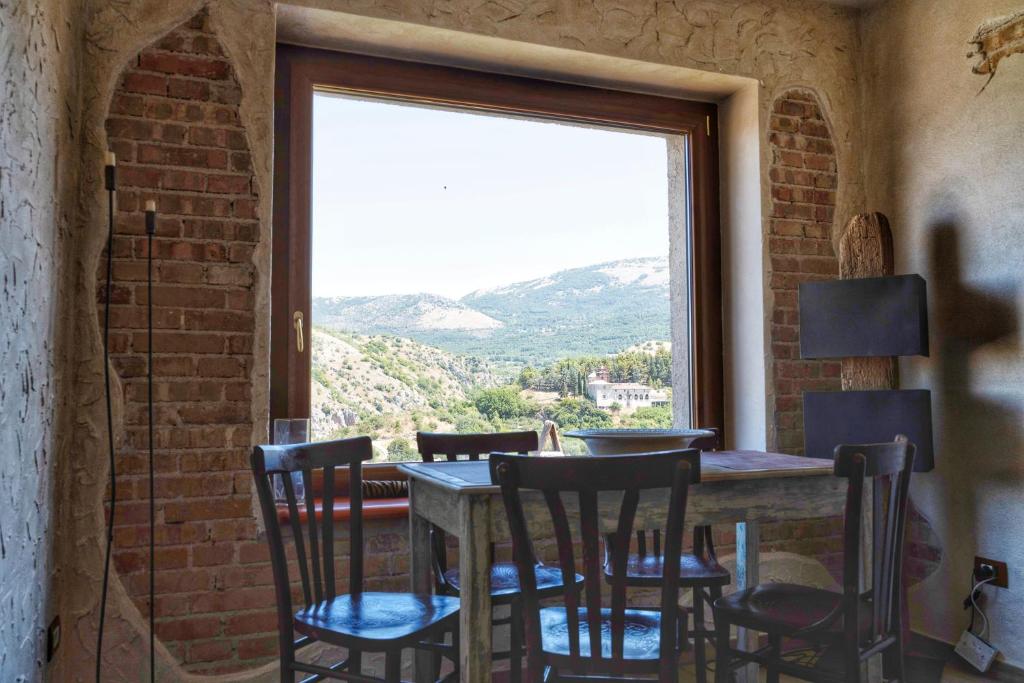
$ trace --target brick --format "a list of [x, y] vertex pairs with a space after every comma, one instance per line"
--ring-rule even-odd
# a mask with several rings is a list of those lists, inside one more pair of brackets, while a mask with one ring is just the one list
[[277, 614], [276, 609], [264, 609], [257, 612], [249, 612], [230, 616], [225, 619], [224, 629], [225, 635], [245, 635], [272, 632], [276, 631], [277, 625]]
[[165, 503], [164, 510], [165, 521], [171, 524], [184, 521], [206, 520], [245, 517], [251, 516], [253, 512], [251, 500], [243, 498], [220, 498], [215, 500], [205, 500], [182, 502], [173, 501]]
[[[190, 609], [193, 614], [235, 612], [244, 610], [265, 609], [269, 605], [274, 605], [276, 597], [273, 587], [253, 587], [224, 591], [212, 591], [199, 594], [192, 597], [189, 604]], [[225, 633], [232, 634], [227, 628]]]
[[219, 358], [202, 358], [198, 359], [197, 374], [202, 377], [243, 377], [247, 375], [247, 368], [246, 364], [243, 360], [238, 358], [221, 357]]
[[168, 86], [167, 95], [172, 98], [198, 100], [207, 100], [210, 96], [210, 84], [206, 81], [176, 78], [168, 78]]
[[799, 128], [800, 134], [821, 138], [830, 138], [829, 128], [823, 121], [813, 120], [804, 120], [800, 122]]
[[239, 658], [243, 660], [249, 659], [270, 657], [277, 655], [277, 641], [275, 636], [266, 636], [265, 637], [251, 638], [238, 641], [237, 653]]
[[[124, 138], [136, 140], [148, 140], [153, 137], [155, 125], [153, 122], [142, 119], [132, 118], [109, 118], [106, 123], [106, 129], [109, 136], [115, 138]], [[125, 169], [119, 167], [118, 176], [120, 177]]]
[[123, 92], [165, 95], [167, 87], [167, 78], [161, 75], [130, 72], [122, 79], [120, 88]]
[[228, 77], [230, 73], [230, 65], [225, 61], [220, 59], [170, 53], [152, 52], [147, 51], [140, 54], [138, 69], [146, 71], [155, 71], [161, 73], [221, 80]]
[[250, 188], [250, 177], [238, 175], [212, 175], [208, 177], [207, 187], [207, 191], [212, 193], [229, 194], [243, 194], [249, 192]]
[[142, 163], [216, 169], [223, 169], [227, 167], [228, 159], [227, 152], [223, 150], [209, 149], [201, 149], [168, 145], [139, 144], [137, 150], [138, 161]]
[[[153, 306], [171, 306], [185, 308], [224, 308], [225, 293], [219, 289], [206, 287], [193, 287], [158, 285], [153, 285]], [[136, 293], [139, 302], [144, 304], [147, 299], [145, 287], [140, 287]]]
[[156, 629], [157, 637], [163, 640], [181, 641], [186, 640], [195, 640], [213, 637], [221, 633], [221, 621], [219, 617], [197, 617], [191, 616], [184, 619], [161, 620], [156, 623]]
[[233, 544], [212, 544], [210, 545], [199, 545], [192, 548], [194, 566], [212, 566], [230, 564], [235, 558], [235, 548]]
[[770, 118], [769, 129], [773, 131], [792, 133], [796, 133], [800, 131], [800, 120], [797, 118], [787, 117], [775, 115]]
[[224, 660], [230, 658], [233, 652], [233, 644], [229, 641], [205, 641], [190, 643], [186, 652], [185, 661], [187, 663], [203, 662]]

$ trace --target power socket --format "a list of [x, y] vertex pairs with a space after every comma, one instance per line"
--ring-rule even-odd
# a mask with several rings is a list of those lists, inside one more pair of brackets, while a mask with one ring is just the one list
[[989, 669], [997, 653], [996, 649], [987, 642], [966, 629], [962, 634], [956, 646], [954, 651], [983, 674]]
[[990, 568], [991, 572], [992, 580], [987, 584], [995, 587], [1008, 588], [1008, 572], [1007, 563], [982, 557], [976, 556], [974, 559], [974, 574], [975, 580], [981, 580], [984, 573], [983, 567]]

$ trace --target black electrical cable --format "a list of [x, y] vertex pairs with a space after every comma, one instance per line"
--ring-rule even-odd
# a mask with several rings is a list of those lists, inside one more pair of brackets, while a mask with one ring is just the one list
[[104, 176], [106, 190], [108, 194], [108, 228], [103, 343], [103, 357], [110, 477], [110, 506], [107, 527], [107, 539], [102, 586], [96, 653], [96, 682], [101, 683], [102, 659], [102, 649], [109, 578], [116, 499], [116, 480], [112, 401], [110, 380], [109, 340], [111, 295], [112, 291], [112, 259], [114, 224], [114, 199], [116, 187], [115, 160], [113, 153], [109, 153]]
[[150, 536], [149, 591], [150, 595], [149, 616], [150, 666], [151, 681], [156, 682], [155, 667], [155, 505], [154, 464], [154, 418], [153, 385], [153, 295], [152, 291], [153, 279], [153, 237], [155, 233], [155, 203], [147, 202], [145, 214], [147, 238], [147, 352], [148, 400], [149, 494]]

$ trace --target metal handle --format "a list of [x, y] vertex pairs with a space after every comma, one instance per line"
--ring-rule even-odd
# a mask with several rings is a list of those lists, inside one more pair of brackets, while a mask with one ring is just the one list
[[293, 321], [296, 333], [296, 346], [298, 354], [304, 352], [303, 324], [303, 314], [301, 310], [296, 310], [293, 315]]

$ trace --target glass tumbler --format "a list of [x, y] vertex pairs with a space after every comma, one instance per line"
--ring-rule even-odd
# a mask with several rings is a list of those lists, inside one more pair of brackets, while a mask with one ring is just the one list
[[[300, 418], [298, 419], [275, 419], [273, 425], [273, 445], [285, 445], [309, 442], [309, 429], [310, 423], [309, 419]], [[301, 472], [293, 472], [291, 476], [294, 490], [297, 500], [301, 505], [304, 500], [304, 483]], [[276, 477], [274, 483], [275, 502], [286, 503], [287, 499], [285, 495], [283, 477]]]

